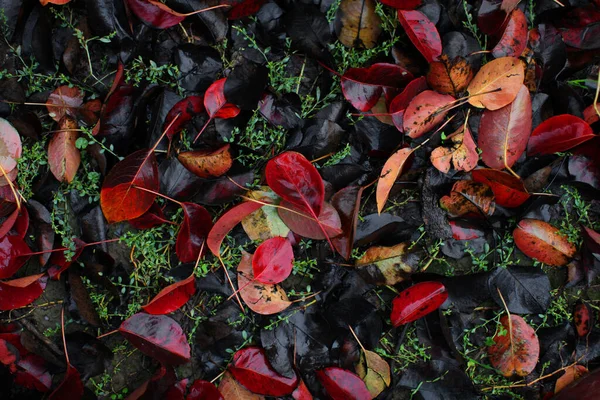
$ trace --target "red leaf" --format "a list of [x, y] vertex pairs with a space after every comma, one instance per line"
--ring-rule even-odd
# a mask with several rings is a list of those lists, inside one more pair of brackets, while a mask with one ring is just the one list
[[291, 244], [286, 238], [279, 237], [275, 237], [265, 241], [259, 245], [252, 260], [254, 278], [259, 282], [269, 284], [276, 284], [282, 282], [291, 274], [293, 267], [294, 256]]
[[536, 333], [527, 323], [523, 318], [517, 315], [504, 315], [499, 319], [504, 331], [498, 330], [493, 338], [494, 344], [488, 348], [488, 355], [490, 359], [490, 364], [501, 372], [504, 376], [509, 377], [515, 374], [522, 376], [526, 376], [533, 371], [538, 361], [540, 348], [538, 339]]
[[161, 290], [148, 304], [141, 308], [146, 312], [155, 315], [167, 314], [177, 310], [187, 302], [196, 291], [195, 281], [195, 277], [193, 274], [184, 280], [183, 280], [170, 285]]
[[577, 333], [579, 337], [586, 337], [591, 331], [594, 325], [593, 312], [591, 308], [585, 303], [580, 300], [576, 305], [573, 314], [573, 322]]
[[220, 245], [229, 232], [246, 217], [263, 206], [263, 204], [255, 202], [246, 202], [237, 205], [231, 208], [216, 221], [209, 233], [207, 239], [207, 246], [215, 256], [220, 257]]
[[[128, 396], [126, 400], [136, 400], [163, 399], [163, 395], [169, 387], [175, 384], [176, 380], [174, 368], [161, 365], [160, 369], [156, 371], [152, 377], [139, 386]], [[183, 400], [183, 396], [182, 394], [181, 400]]]
[[302, 379], [300, 379], [300, 381], [297, 387], [291, 395], [294, 400], [313, 400], [313, 397], [306, 385]]
[[484, 233], [479, 227], [472, 223], [461, 220], [453, 220], [449, 221], [452, 231], [452, 235], [453, 239], [460, 240], [472, 240], [481, 237], [483, 237]]
[[291, 203], [300, 210], [310, 215], [315, 219], [320, 214], [324, 199], [324, 185], [322, 179], [317, 170], [302, 154], [295, 152], [287, 151], [268, 161], [265, 171], [266, 182], [273, 191], [285, 200]]
[[230, 0], [226, 0], [225, 3], [230, 5], [232, 2], [232, 7], [228, 11], [227, 17], [230, 20], [240, 19], [257, 13], [266, 1], [267, 0], [244, 0], [240, 1]]
[[166, 365], [177, 365], [186, 363], [190, 361], [190, 348], [185, 335], [182, 329], [176, 321], [164, 315], [151, 315], [143, 313], [139, 313], [132, 316], [122, 323], [119, 329], [120, 333], [133, 345], [138, 348], [141, 352], [153, 358]]
[[51, 172], [59, 182], [66, 182], [71, 183], [75, 176], [79, 167], [81, 160], [80, 152], [75, 145], [78, 135], [76, 121], [67, 117], [60, 122], [60, 130], [53, 135], [49, 143], [48, 152], [48, 162]]
[[422, 282], [414, 285], [404, 290], [392, 301], [391, 323], [396, 327], [415, 321], [438, 309], [446, 300], [448, 295], [443, 283], [433, 282]]
[[67, 85], [63, 85], [54, 90], [47, 99], [46, 103], [46, 107], [51, 118], [58, 122], [66, 115], [76, 118], [76, 110], [83, 105], [84, 93], [76, 86], [70, 87]]
[[[17, 159], [21, 157], [22, 151], [22, 144], [20, 136], [18, 132], [7, 120], [0, 118], [0, 165], [4, 171], [11, 180], [15, 180], [9, 173], [14, 170], [16, 170], [17, 164]], [[4, 177], [1, 171], [0, 176]]]
[[83, 397], [84, 387], [79, 373], [76, 368], [68, 364], [66, 374], [59, 386], [52, 392], [48, 398], [48, 400], [62, 400], [66, 399], [73, 400], [78, 400]]
[[399, 95], [394, 98], [389, 107], [390, 114], [395, 126], [400, 132], [404, 132], [403, 121], [404, 112], [413, 98], [427, 89], [427, 81], [425, 77], [420, 77], [411, 81]]
[[590, 126], [583, 120], [573, 115], [567, 114], [562, 114], [548, 119], [536, 127], [531, 135], [527, 148], [527, 153], [529, 156], [551, 154], [568, 150], [595, 137], [596, 136]]
[[45, 6], [48, 4], [63, 5], [68, 3], [72, 0], [40, 0], [40, 4], [43, 6]]
[[473, 78], [474, 74], [472, 67], [465, 58], [458, 56], [451, 60], [446, 54], [440, 55], [440, 61], [431, 63], [427, 75], [427, 81], [431, 88], [442, 94], [448, 94], [456, 96], [463, 92]]
[[127, 5], [129, 8], [142, 22], [155, 28], [164, 29], [171, 27], [178, 24], [184, 20], [185, 16], [172, 10], [165, 5], [157, 1], [147, 0], [126, 0]]
[[507, 56], [519, 57], [524, 50], [527, 44], [528, 29], [526, 15], [519, 9], [515, 9], [511, 14], [503, 34], [501, 38], [492, 51], [492, 55], [496, 58]]
[[100, 203], [104, 214], [109, 223], [113, 223], [133, 219], [143, 215], [152, 205], [157, 195], [135, 188], [134, 186], [145, 188], [157, 192], [159, 191], [158, 169], [154, 153], [147, 149], [142, 149], [131, 154], [115, 165], [105, 178], [101, 191]]
[[448, 212], [451, 217], [472, 216], [477, 217], [486, 216], [490, 216], [494, 213], [495, 207], [494, 196], [490, 187], [484, 184], [476, 182], [472, 180], [459, 180], [454, 183], [450, 196], [443, 196], [440, 200], [440, 207]]
[[377, 0], [381, 3], [394, 8], [404, 10], [412, 10], [418, 7], [422, 4], [422, 0]]
[[177, 382], [170, 388], [168, 390], [165, 394], [165, 400], [185, 400], [185, 396], [187, 389], [187, 385], [189, 380], [187, 378]]
[[221, 394], [215, 386], [215, 385], [207, 381], [197, 379], [192, 385], [186, 398], [186, 400], [225, 400]]
[[210, 118], [217, 118], [228, 119], [237, 116], [241, 110], [233, 104], [227, 102], [224, 93], [224, 86], [226, 79], [225, 77], [214, 82], [206, 91], [204, 97], [204, 105]]
[[0, 241], [0, 279], [6, 279], [12, 277], [21, 267], [25, 263], [29, 257], [21, 255], [30, 253], [31, 251], [23, 239], [18, 236], [4, 236]]
[[5, 311], [25, 306], [30, 304], [38, 298], [43, 292], [46, 286], [47, 278], [44, 274], [38, 274], [7, 281], [0, 281], [0, 310]]
[[4, 339], [0, 338], [0, 363], [6, 366], [10, 366], [18, 361], [20, 357], [19, 350], [10, 342]]
[[384, 93], [389, 103], [397, 93], [399, 88], [413, 79], [412, 74], [403, 68], [395, 64], [379, 63], [374, 64], [367, 68], [349, 68], [341, 77], [341, 86], [344, 97], [357, 109], [364, 112], [371, 110]]
[[410, 39], [413, 44], [428, 62], [437, 61], [442, 52], [442, 46], [441, 39], [435, 25], [428, 19], [426, 15], [417, 10], [408, 11], [400, 10], [398, 13], [398, 19]]
[[394, 153], [385, 163], [378, 181], [376, 191], [376, 200], [378, 213], [381, 213], [388, 198], [390, 192], [397, 178], [403, 171], [405, 165], [410, 156], [413, 154], [414, 149], [408, 148], [403, 148]]
[[232, 364], [230, 365], [229, 370], [236, 380], [252, 392], [269, 396], [286, 396], [292, 393], [298, 384], [298, 377], [288, 378], [281, 375], [273, 369], [270, 365], [263, 349], [253, 346], [239, 350], [235, 353]]
[[14, 382], [29, 389], [34, 389], [42, 392], [46, 392], [50, 390], [52, 383], [52, 377], [48, 371], [44, 359], [34, 354], [30, 354], [16, 363], [17, 371], [14, 375]]
[[566, 265], [576, 252], [575, 246], [568, 241], [566, 237], [559, 232], [559, 230], [550, 224], [540, 220], [530, 219], [523, 219], [518, 224], [513, 233], [514, 240], [517, 247], [527, 256], [549, 265], [558, 266]]
[[153, 203], [149, 210], [139, 217], [128, 221], [134, 228], [141, 230], [149, 229], [155, 226], [170, 222], [165, 216], [163, 210], [157, 203]]
[[53, 252], [49, 260], [51, 266], [48, 271], [49, 276], [53, 280], [59, 280], [61, 273], [68, 269], [73, 262], [77, 261], [82, 252], [85, 247], [86, 243], [76, 237], [74, 240], [75, 247], [75, 251], [69, 262], [67, 261], [65, 256], [64, 251], [59, 251]]
[[412, 99], [404, 113], [403, 120], [403, 130], [406, 135], [414, 139], [420, 137], [431, 130], [440, 123], [442, 122], [448, 112], [447, 107], [455, 101], [454, 97], [447, 95], [443, 95], [431, 90], [427, 90], [420, 93]]
[[278, 313], [286, 309], [292, 304], [288, 299], [287, 295], [283, 289], [278, 285], [264, 284], [256, 282], [252, 269], [252, 263], [253, 255], [242, 250], [242, 258], [237, 268], [238, 286], [240, 289], [240, 296], [249, 308], [256, 313], [264, 315], [269, 315]]
[[332, 238], [332, 242], [339, 254], [347, 260], [351, 257], [358, 218], [363, 187], [357, 186], [349, 186], [335, 193], [331, 200], [331, 204], [338, 212], [341, 222], [341, 226], [342, 234], [336, 236]]
[[530, 196], [525, 187], [523, 181], [510, 174], [500, 171], [489, 169], [480, 169], [472, 171], [472, 177], [474, 181], [488, 185], [492, 190], [494, 194], [496, 204], [501, 206], [510, 208], [519, 206], [529, 199]]
[[333, 400], [367, 400], [372, 398], [363, 380], [361, 379], [355, 374], [347, 370], [337, 367], [329, 367], [317, 371], [316, 374], [317, 378], [324, 387], [327, 393], [331, 398]]
[[532, 112], [530, 95], [526, 86], [522, 85], [514, 101], [506, 106], [493, 111], [485, 110], [480, 121], [478, 144], [482, 151], [481, 158], [486, 165], [495, 169], [511, 168], [525, 150], [531, 132], [532, 120]]
[[[191, 121], [194, 116], [204, 111], [203, 98], [202, 96], [189, 96], [174, 105], [166, 116], [163, 126], [165, 129], [173, 122], [169, 129], [167, 130], [166, 135], [170, 140], [173, 136], [181, 131], [189, 121]], [[174, 122], [173, 121], [176, 117], [177, 118]]]
[[207, 236], [212, 227], [212, 220], [211, 216], [203, 206], [192, 203], [185, 202], [181, 203], [183, 210], [184, 218], [177, 237], [176, 248], [176, 253], [180, 261], [184, 263], [190, 262], [194, 262], [201, 256], [200, 251], [204, 252], [203, 248]]
[[331, 204], [324, 202], [319, 216], [318, 222], [311, 217], [300, 210], [294, 205], [284, 200], [280, 204], [281, 207], [277, 209], [278, 214], [286, 226], [293, 232], [303, 237], [319, 240], [337, 237], [342, 233], [341, 226], [341, 220], [335, 208]]

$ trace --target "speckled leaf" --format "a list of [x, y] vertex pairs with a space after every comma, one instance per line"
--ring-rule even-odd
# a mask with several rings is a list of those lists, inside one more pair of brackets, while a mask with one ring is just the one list
[[390, 285], [394, 285], [407, 279], [418, 269], [418, 256], [415, 257], [415, 253], [409, 250], [410, 243], [404, 242], [390, 247], [380, 246], [376, 246], [370, 247], [356, 263], [356, 267], [360, 269], [369, 268], [372, 264], [378, 269], [383, 279], [381, 284]]
[[503, 315], [500, 320], [501, 329], [499, 328], [493, 338], [494, 344], [488, 348], [488, 354], [491, 365], [506, 377], [510, 377], [515, 374], [519, 376], [527, 376], [533, 371], [538, 361], [540, 348], [538, 339], [536, 333], [527, 323], [523, 318], [517, 315]]
[[566, 265], [576, 252], [576, 247], [568, 241], [567, 237], [560, 233], [559, 229], [548, 223], [540, 220], [532, 219], [522, 219], [512, 233], [517, 247], [527, 256], [549, 265], [558, 266]]
[[482, 67], [469, 85], [468, 90], [470, 97], [468, 101], [473, 106], [490, 110], [496, 110], [509, 104], [514, 100], [521, 88], [524, 80], [524, 68], [523, 64], [519, 59], [512, 57], [502, 57], [489, 62]]
[[365, 383], [370, 394], [373, 399], [377, 397], [382, 392], [391, 384], [390, 367], [386, 361], [376, 353], [365, 349], [361, 354], [359, 362], [356, 367], [356, 373]]

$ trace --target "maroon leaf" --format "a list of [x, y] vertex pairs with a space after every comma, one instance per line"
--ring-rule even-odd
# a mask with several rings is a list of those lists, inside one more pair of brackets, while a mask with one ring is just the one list
[[317, 378], [324, 387], [327, 393], [331, 398], [333, 400], [364, 400], [371, 399], [371, 396], [363, 380], [355, 374], [347, 370], [337, 367], [329, 367], [317, 371], [316, 374]]
[[232, 363], [228, 369], [236, 380], [252, 392], [268, 396], [286, 396], [292, 393], [298, 384], [298, 377], [288, 378], [281, 375], [272, 368], [263, 349], [253, 346], [239, 350], [235, 354]]
[[561, 35], [565, 44], [576, 49], [587, 50], [596, 50], [600, 48], [600, 22], [596, 22], [582, 27], [568, 29], [561, 31]]
[[0, 240], [0, 279], [6, 279], [12, 277], [21, 267], [25, 263], [29, 257], [23, 255], [30, 253], [30, 249], [20, 236], [13, 235], [5, 236]]
[[293, 232], [303, 237], [318, 240], [336, 237], [342, 233], [341, 226], [341, 221], [339, 215], [336, 210], [331, 204], [324, 202], [319, 215], [318, 223], [311, 217], [300, 210], [294, 205], [284, 200], [280, 204], [281, 207], [277, 209], [278, 214], [287, 227]]
[[503, 34], [501, 38], [492, 51], [492, 55], [496, 58], [498, 58], [506, 56], [519, 57], [525, 48], [527, 44], [528, 29], [526, 15], [519, 9], [515, 9], [511, 14]]
[[135, 188], [140, 187], [158, 192], [159, 188], [158, 172], [155, 154], [146, 148], [133, 153], [115, 165], [105, 178], [101, 191], [100, 202], [104, 214], [109, 223], [113, 223], [133, 219], [143, 215], [152, 205], [156, 197], [155, 194]]
[[132, 12], [142, 21], [146, 24], [155, 28], [164, 29], [174, 26], [180, 23], [185, 19], [185, 15], [175, 12], [165, 5], [157, 1], [149, 0], [126, 0], [127, 5]]
[[404, 10], [412, 10], [418, 7], [422, 4], [422, 0], [377, 0], [381, 3], [394, 8]]
[[251, 202], [249, 201], [235, 206], [230, 209], [217, 220], [207, 236], [207, 246], [215, 256], [220, 257], [220, 247], [223, 240], [232, 229], [246, 217], [263, 206], [263, 204], [256, 202]]
[[431, 130], [436, 126], [443, 121], [448, 112], [448, 107], [455, 101], [454, 97], [447, 95], [443, 95], [431, 90], [427, 90], [420, 93], [412, 99], [404, 113], [403, 120], [403, 132], [408, 136], [414, 139], [420, 137]]
[[254, 279], [262, 283], [271, 284], [276, 284], [281, 282], [287, 278], [292, 272], [294, 257], [293, 250], [290, 242], [286, 238], [278, 237], [274, 237], [263, 242], [257, 249], [252, 260]]
[[536, 155], [540, 155], [551, 154], [568, 150], [595, 137], [596, 136], [590, 126], [583, 120], [573, 115], [567, 114], [562, 114], [548, 119], [536, 127], [530, 137], [527, 147], [527, 154], [531, 156]]
[[501, 206], [510, 208], [519, 206], [529, 199], [530, 196], [525, 187], [523, 181], [508, 173], [489, 169], [480, 169], [472, 171], [472, 177], [474, 181], [488, 185], [492, 190], [494, 194], [496, 204]]
[[591, 331], [594, 325], [593, 311], [585, 302], [579, 301], [575, 306], [573, 314], [573, 320], [576, 331], [579, 337], [586, 337]]
[[135, 389], [127, 398], [127, 400], [163, 399], [162, 395], [167, 391], [169, 387], [175, 384], [176, 380], [175, 372], [173, 367], [161, 365], [160, 369], [155, 372], [153, 376]]
[[332, 242], [339, 254], [347, 260], [351, 257], [358, 218], [363, 187], [357, 186], [349, 186], [335, 193], [331, 200], [331, 204], [338, 212], [341, 222], [341, 226], [342, 234], [333, 237]]
[[443, 284], [438, 282], [421, 282], [404, 290], [393, 300], [392, 304], [391, 321], [394, 326], [397, 327], [419, 319], [436, 310], [446, 301], [448, 294]]
[[38, 274], [7, 281], [0, 281], [0, 310], [5, 311], [29, 305], [41, 295], [46, 286], [47, 278], [44, 274]]
[[51, 118], [58, 122], [66, 115], [76, 118], [76, 111], [83, 103], [84, 93], [76, 86], [70, 87], [67, 85], [63, 85], [54, 90], [47, 99], [46, 103], [46, 107]]
[[481, 158], [486, 165], [495, 169], [511, 168], [525, 150], [531, 132], [532, 120], [532, 112], [530, 95], [526, 86], [522, 85], [514, 101], [506, 106], [493, 111], [485, 110], [480, 121], [478, 144], [482, 151]]
[[48, 400], [61, 400], [68, 399], [77, 400], [83, 398], [84, 386], [79, 373], [76, 368], [75, 368], [69, 364], [67, 366], [67, 371], [62, 381], [56, 389], [52, 392], [48, 398]]
[[266, 1], [267, 0], [226, 0], [225, 3], [233, 5], [228, 11], [227, 18], [230, 20], [240, 19], [257, 13]]
[[425, 14], [415, 10], [410, 11], [400, 10], [398, 13], [398, 19], [412, 43], [419, 51], [428, 62], [437, 61], [442, 52], [442, 46], [441, 39], [435, 25], [429, 20]]
[[197, 379], [192, 385], [186, 398], [186, 400], [225, 400], [221, 394], [214, 384], [210, 382]]
[[177, 382], [170, 388], [168, 390], [165, 394], [165, 400], [185, 400], [185, 395], [187, 391], [187, 385], [189, 380], [187, 378]]
[[400, 94], [396, 96], [390, 104], [389, 109], [393, 123], [400, 132], [404, 132], [403, 121], [404, 112], [414, 97], [427, 89], [427, 81], [425, 77], [420, 77], [411, 81]]
[[209, 119], [204, 126], [196, 136], [194, 142], [200, 136], [211, 121], [215, 118], [227, 119], [236, 117], [240, 112], [242, 110], [235, 105], [227, 102], [224, 92], [224, 87], [226, 79], [225, 77], [214, 82], [206, 91], [204, 97], [204, 106], [209, 116]]
[[171, 125], [165, 134], [170, 140], [176, 134], [180, 132], [185, 126], [195, 115], [204, 111], [203, 96], [189, 96], [174, 105], [166, 116], [163, 128], [165, 129]]
[[134, 228], [141, 230], [149, 229], [155, 226], [170, 222], [165, 216], [163, 210], [157, 203], [153, 203], [149, 210], [145, 212], [142, 216], [136, 218], [128, 221]]
[[204, 254], [204, 245], [206, 238], [212, 227], [212, 220], [211, 216], [203, 206], [192, 203], [185, 202], [181, 204], [183, 210], [184, 218], [177, 237], [176, 248], [176, 253], [180, 261], [184, 263], [189, 262], [195, 262], [200, 257], [202, 257], [201, 250]]
[[34, 389], [41, 392], [46, 392], [50, 390], [52, 383], [52, 377], [46, 368], [46, 364], [43, 358], [34, 354], [30, 354], [16, 363], [17, 369], [14, 375], [14, 379], [15, 383], [30, 389]]
[[4, 339], [0, 338], [0, 363], [6, 366], [10, 366], [16, 363], [20, 358], [19, 350], [11, 343]]
[[191, 276], [183, 280], [170, 285], [161, 290], [148, 304], [141, 308], [146, 312], [155, 315], [168, 314], [178, 309], [186, 303], [196, 291], [195, 280], [195, 276], [192, 274]]
[[185, 335], [182, 329], [176, 321], [164, 315], [151, 315], [143, 313], [139, 313], [133, 315], [121, 324], [119, 331], [128, 341], [143, 353], [153, 358], [166, 365], [177, 365], [186, 363], [190, 361], [190, 348]]
[[344, 96], [356, 109], [365, 112], [372, 109], [383, 93], [389, 103], [397, 93], [399, 88], [413, 79], [412, 74], [403, 68], [395, 64], [379, 63], [366, 68], [350, 68], [341, 76], [341, 85]]
[[76, 237], [73, 241], [74, 241], [75, 247], [75, 251], [70, 260], [67, 262], [64, 251], [59, 251], [53, 252], [49, 260], [51, 266], [48, 271], [49, 275], [52, 280], [59, 280], [61, 273], [68, 269], [73, 262], [77, 261], [82, 252], [85, 247], [86, 243]]

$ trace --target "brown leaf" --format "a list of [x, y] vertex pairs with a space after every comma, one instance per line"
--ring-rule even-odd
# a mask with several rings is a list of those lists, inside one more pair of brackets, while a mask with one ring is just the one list
[[476, 167], [479, 159], [479, 155], [477, 151], [477, 147], [474, 142], [468, 125], [464, 125], [455, 132], [449, 136], [453, 144], [452, 148], [440, 147], [433, 150], [430, 157], [432, 163], [440, 172], [449, 173], [451, 160], [454, 165], [455, 169], [459, 171], [471, 171]]
[[77, 127], [76, 121], [70, 117], [66, 117], [61, 120], [60, 125], [61, 130], [55, 133], [50, 141], [48, 149], [48, 161], [50, 169], [57, 180], [61, 182], [72, 182], [78, 170], [81, 160], [80, 152], [75, 145], [78, 136], [78, 132], [74, 131]]
[[[263, 241], [275, 237], [285, 237], [289, 234], [290, 230], [281, 219], [275, 207], [271, 206], [264, 206], [245, 217], [242, 221], [243, 229], [251, 240], [255, 240]], [[264, 190], [260, 190], [248, 192], [246, 196], [253, 199], [263, 201], [266, 197], [270, 203], [275, 203], [280, 199], [266, 186]]]
[[356, 366], [356, 373], [365, 383], [370, 394], [373, 399], [377, 397], [382, 392], [391, 384], [390, 367], [387, 362], [383, 360], [381, 356], [374, 352], [367, 350], [361, 352], [360, 362]]
[[335, 30], [339, 40], [343, 44], [347, 47], [353, 47], [370, 49], [376, 46], [381, 30], [381, 18], [375, 13], [376, 4], [374, 0], [342, 0], [337, 11], [335, 22]]
[[450, 196], [445, 196], [440, 199], [440, 206], [448, 212], [451, 217], [458, 217], [473, 213], [480, 216], [481, 214], [489, 216], [493, 214], [495, 209], [494, 196], [493, 192], [490, 187], [484, 184], [468, 180], [461, 180], [454, 183]]
[[227, 144], [218, 149], [213, 151], [207, 150], [196, 150], [180, 153], [178, 156], [179, 161], [190, 171], [201, 178], [215, 178], [223, 175], [231, 168], [233, 161], [230, 150], [229, 144]]
[[418, 268], [420, 257], [420, 251], [416, 249], [412, 250], [408, 241], [390, 247], [382, 246], [374, 246], [369, 248], [360, 259], [357, 260], [355, 264], [359, 271], [363, 271], [369, 276], [369, 280], [381, 285], [394, 285], [408, 279]]
[[432, 62], [427, 76], [427, 81], [430, 87], [440, 93], [452, 95], [456, 97], [465, 89], [473, 78], [474, 74], [470, 64], [462, 57], [457, 57], [453, 60], [449, 60], [448, 56], [444, 54], [440, 57], [440, 61]]
[[496, 110], [509, 104], [514, 100], [522, 86], [524, 79], [524, 66], [522, 62], [516, 58], [512, 57], [503, 57], [494, 60], [484, 65], [479, 71], [468, 87], [468, 91], [470, 96], [468, 102], [472, 105], [479, 108], [486, 108], [490, 110]]
[[533, 371], [537, 363], [540, 351], [538, 338], [535, 332], [522, 317], [515, 315], [505, 315], [500, 318], [500, 325], [496, 333], [493, 338], [494, 344], [488, 348], [488, 355], [492, 366], [501, 372], [504, 376], [509, 377], [515, 374], [522, 376], [526, 376]]
[[251, 392], [235, 380], [230, 372], [225, 372], [223, 378], [219, 384], [218, 389], [222, 396], [224, 400], [263, 400], [266, 398], [261, 395], [255, 394]]

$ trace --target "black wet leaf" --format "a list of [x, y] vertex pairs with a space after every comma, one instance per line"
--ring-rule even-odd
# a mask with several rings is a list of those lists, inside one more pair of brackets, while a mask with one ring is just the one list
[[498, 268], [490, 274], [488, 282], [490, 295], [496, 304], [502, 307], [503, 305], [499, 292], [500, 292], [505, 301], [509, 311], [516, 314], [541, 314], [545, 313], [551, 302], [552, 298], [550, 292], [551, 286], [547, 275], [540, 269], [536, 267], [531, 267], [513, 266], [505, 268]]

